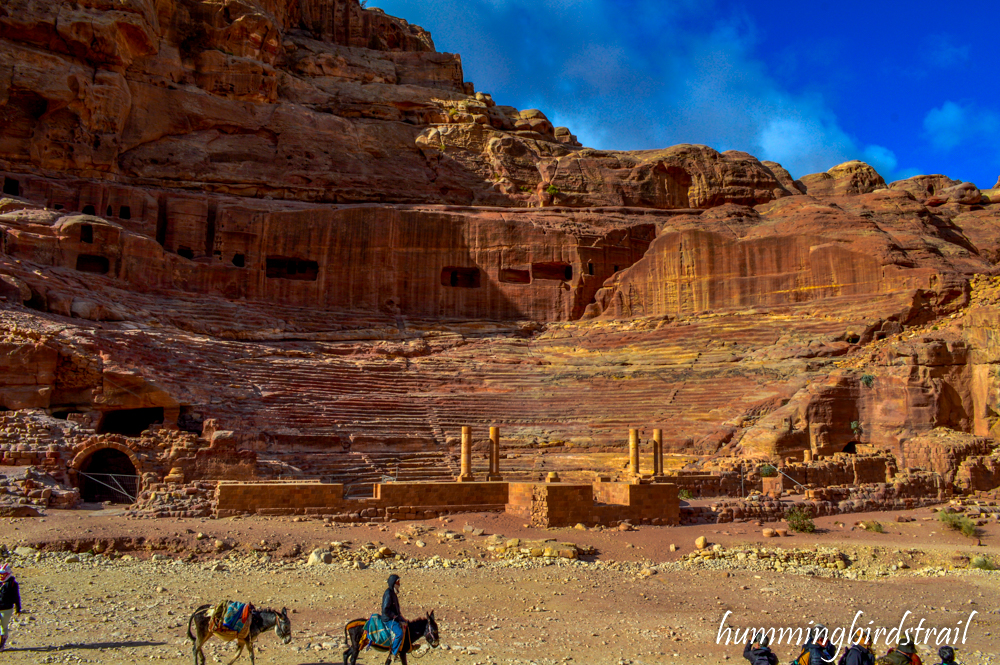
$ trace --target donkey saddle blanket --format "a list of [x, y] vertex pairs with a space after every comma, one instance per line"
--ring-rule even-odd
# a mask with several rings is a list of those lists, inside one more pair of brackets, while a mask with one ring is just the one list
[[398, 622], [387, 621], [379, 614], [373, 614], [365, 624], [362, 642], [363, 647], [372, 647], [389, 651], [394, 655], [398, 653], [402, 641], [403, 633], [402, 628]]
[[254, 607], [249, 603], [242, 603], [226, 600], [219, 604], [213, 611], [210, 627], [225, 640], [244, 639], [249, 635], [251, 624], [251, 614]]

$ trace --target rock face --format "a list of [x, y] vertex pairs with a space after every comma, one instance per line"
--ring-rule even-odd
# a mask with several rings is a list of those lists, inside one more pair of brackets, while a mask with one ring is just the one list
[[982, 193], [973, 183], [963, 182], [939, 175], [915, 176], [908, 179], [891, 183], [890, 189], [910, 192], [917, 200], [932, 206], [937, 206], [949, 203], [965, 205], [974, 205], [980, 202], [982, 198]]
[[[535, 482], [551, 471], [576, 482], [623, 473], [603, 455], [622, 451], [629, 428], [660, 429], [665, 449], [688, 460], [713, 457], [811, 463], [812, 484], [887, 483], [897, 468], [924, 467], [893, 495], [988, 490], [1000, 483], [996, 453], [1000, 288], [993, 277], [1000, 254], [1000, 195], [937, 174], [886, 184], [873, 168], [855, 160], [797, 180], [779, 164], [694, 144], [647, 151], [591, 150], [539, 110], [502, 106], [464, 80], [460, 56], [438, 52], [426, 31], [351, 0], [91, 0], [85, 2], [12, 0], [0, 11], [0, 135], [0, 347], [0, 406], [21, 415], [32, 408], [75, 428], [70, 436], [36, 423], [30, 440], [16, 427], [0, 437], [3, 464], [39, 463], [68, 481], [95, 454], [110, 447], [128, 457], [144, 480], [139, 497], [146, 514], [208, 514], [212, 484], [219, 479], [298, 478], [439, 480], [457, 475], [450, 451], [466, 425], [475, 427], [475, 446], [485, 449], [486, 426], [502, 424], [505, 479]], [[677, 481], [691, 490], [729, 492], [736, 480], [695, 470]], [[844, 452], [883, 452], [830, 466], [818, 457]]]
[[[874, 303], [874, 296], [901, 295], [899, 317], [902, 321], [909, 317], [909, 300], [917, 293], [941, 306], [963, 296], [962, 277], [955, 281], [952, 276], [972, 274], [986, 268], [970, 241], [954, 225], [936, 226], [926, 209], [902, 193], [886, 191], [839, 200], [800, 195], [755, 208], [719, 207], [664, 227], [641, 261], [612, 279], [598, 294], [589, 314], [615, 317], [648, 316], [676, 317], [704, 311], [756, 307], [772, 307], [814, 300], [853, 298]], [[926, 248], [941, 241], [953, 249], [940, 255]]]
[[0, 108], [8, 120], [0, 130], [0, 168], [16, 173], [73, 175], [130, 184], [177, 187], [237, 195], [334, 202], [386, 201], [470, 204], [519, 207], [549, 205], [621, 205], [666, 208], [707, 207], [721, 202], [756, 203], [789, 193], [755, 158], [739, 152], [722, 155], [701, 146], [646, 153], [584, 153], [568, 128], [554, 128], [542, 112], [499, 106], [464, 82], [460, 56], [435, 52], [429, 33], [375, 9], [362, 9], [357, 0], [149, 1], [79, 3], [15, 1], [0, 8], [0, 60], [13, 64], [0, 75]]
[[838, 196], [870, 193], [886, 187], [886, 183], [878, 173], [871, 167], [863, 162], [857, 161], [850, 161], [834, 167], [824, 173], [814, 174], [803, 176], [799, 181], [806, 193], [816, 196]]

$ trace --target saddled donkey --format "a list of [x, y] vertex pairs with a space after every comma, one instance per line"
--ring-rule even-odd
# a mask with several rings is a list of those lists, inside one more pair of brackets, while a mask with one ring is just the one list
[[[398, 655], [403, 665], [407, 665], [407, 653], [414, 649], [414, 645], [420, 638], [425, 638], [430, 646], [436, 648], [439, 644], [438, 627], [435, 620], [433, 610], [425, 617], [408, 622], [401, 646]], [[355, 665], [360, 651], [366, 645], [362, 645], [362, 638], [366, 619], [357, 619], [345, 625], [345, 636], [348, 647], [344, 654], [344, 665]], [[371, 647], [383, 652], [389, 651], [373, 644]], [[386, 661], [386, 665], [391, 663], [392, 657], [391, 652]]]
[[[235, 657], [230, 661], [230, 665], [239, 659], [245, 645], [250, 653], [251, 664], [255, 663], [253, 646], [256, 639], [263, 633], [274, 627], [277, 636], [287, 645], [291, 640], [291, 626], [286, 607], [279, 612], [268, 609], [255, 609], [251, 611], [249, 633], [245, 639], [236, 638], [238, 649]], [[203, 605], [196, 609], [189, 619], [188, 636], [193, 642], [194, 665], [205, 665], [205, 655], [202, 649], [203, 644], [215, 634], [226, 637], [226, 633], [212, 629], [211, 605]]]

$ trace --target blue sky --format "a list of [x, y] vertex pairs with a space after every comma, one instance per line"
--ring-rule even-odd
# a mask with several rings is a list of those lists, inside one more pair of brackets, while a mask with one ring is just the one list
[[501, 104], [543, 110], [556, 125], [567, 125], [586, 146], [607, 149], [649, 149], [684, 143], [703, 143], [719, 150], [737, 149], [781, 163], [796, 177], [824, 170], [849, 159], [863, 159], [890, 181], [917, 174], [940, 173], [990, 189], [1000, 176], [1000, 49], [997, 45], [995, 3], [972, 1], [951, 8], [939, 2], [869, 0], [736, 2], [723, 0], [371, 0], [367, 3], [430, 30], [438, 50], [462, 54], [466, 78]]

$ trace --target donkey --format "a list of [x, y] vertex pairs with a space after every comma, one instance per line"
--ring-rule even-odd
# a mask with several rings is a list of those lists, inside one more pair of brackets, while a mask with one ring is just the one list
[[[430, 646], [436, 648], [439, 644], [439, 637], [438, 628], [432, 610], [423, 618], [408, 622], [401, 646], [398, 655], [403, 665], [407, 665], [407, 653], [413, 650], [415, 642], [424, 637]], [[345, 638], [348, 648], [344, 652], [344, 665], [356, 665], [356, 661], [362, 646], [362, 637], [366, 620], [362, 618], [348, 622], [345, 626]], [[391, 652], [384, 665], [390, 665], [392, 658]], [[389, 651], [373, 644], [373, 648], [384, 652]]]
[[[249, 634], [245, 640], [237, 638], [238, 649], [236, 655], [228, 664], [232, 665], [241, 655], [245, 645], [248, 649], [252, 665], [255, 663], [254, 642], [262, 633], [274, 628], [276, 634], [284, 644], [289, 644], [291, 640], [291, 624], [285, 607], [279, 612], [268, 609], [259, 609], [254, 608], [251, 613]], [[202, 648], [203, 644], [215, 634], [225, 635], [219, 631], [210, 629], [211, 620], [210, 611], [213, 606], [206, 604], [196, 609], [189, 619], [188, 636], [193, 645], [194, 665], [205, 665], [206, 659]]]

